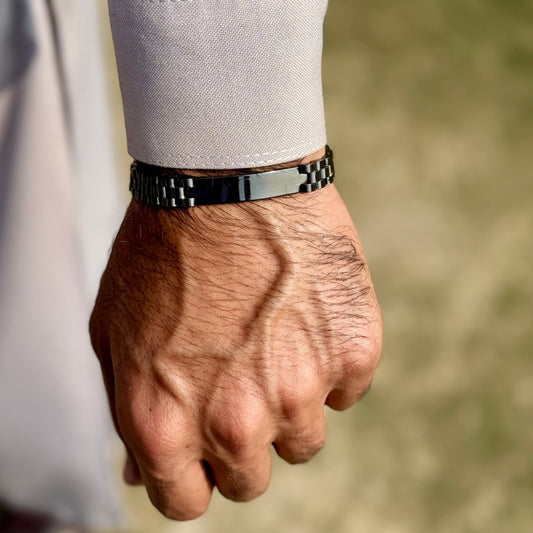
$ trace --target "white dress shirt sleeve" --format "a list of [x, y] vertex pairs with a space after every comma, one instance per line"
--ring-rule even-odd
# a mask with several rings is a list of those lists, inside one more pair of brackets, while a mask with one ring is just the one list
[[129, 151], [133, 158], [150, 164], [179, 168], [240, 168], [271, 165], [303, 157], [320, 149], [326, 142], [321, 76], [322, 30], [328, 0], [108, 0], [124, 107]]

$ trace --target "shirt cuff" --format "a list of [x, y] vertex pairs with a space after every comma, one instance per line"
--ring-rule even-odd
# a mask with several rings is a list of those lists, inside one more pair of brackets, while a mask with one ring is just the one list
[[137, 160], [159, 166], [194, 169], [242, 168], [272, 165], [301, 158], [323, 147], [326, 141], [321, 75], [322, 27], [328, 0], [108, 0], [125, 115], [129, 154]]

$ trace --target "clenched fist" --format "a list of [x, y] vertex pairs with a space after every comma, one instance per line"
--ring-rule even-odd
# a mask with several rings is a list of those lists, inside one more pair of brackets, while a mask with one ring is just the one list
[[129, 452], [127, 480], [143, 482], [154, 505], [169, 518], [181, 520], [195, 518], [207, 509], [214, 484], [230, 500], [245, 501], [262, 494], [270, 480], [270, 444], [289, 463], [305, 462], [320, 450], [325, 440], [324, 404], [338, 410], [349, 407], [368, 390], [380, 356], [382, 333], [381, 314], [356, 230], [334, 184], [315, 192], [246, 203], [195, 207], [188, 210], [161, 210], [132, 201], [113, 246], [107, 269], [103, 276], [90, 327], [93, 345], [101, 364], [117, 429]]

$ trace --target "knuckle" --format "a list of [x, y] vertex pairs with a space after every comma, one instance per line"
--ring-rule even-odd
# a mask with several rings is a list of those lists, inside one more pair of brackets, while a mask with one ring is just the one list
[[228, 409], [222, 412], [214, 419], [210, 426], [211, 435], [216, 444], [223, 447], [232, 454], [238, 455], [250, 449], [260, 433], [263, 424], [259, 415], [259, 411], [252, 407], [249, 409], [238, 408], [233, 410]]
[[293, 426], [281, 439], [281, 441], [276, 443], [276, 447], [281, 456], [288, 462], [292, 464], [304, 463], [308, 461], [324, 447], [326, 442], [326, 433], [325, 422], [323, 417], [317, 418], [308, 426], [297, 425]]
[[257, 484], [239, 493], [238, 493], [234, 499], [233, 497], [233, 501], [240, 502], [248, 502], [253, 500], [257, 498], [263, 494], [268, 488], [268, 484], [261, 485]]
[[[354, 386], [360, 392], [368, 390], [370, 387], [374, 377], [376, 366], [371, 364], [369, 364], [360, 368], [360, 372], [357, 372], [355, 376], [352, 376], [353, 380]], [[349, 389], [352, 387], [348, 387]]]
[[162, 445], [158, 431], [151, 425], [139, 425], [136, 430], [134, 438], [135, 438], [144, 456], [150, 458], [155, 458], [161, 455], [162, 449]]
[[374, 336], [369, 336], [359, 342], [357, 348], [345, 356], [342, 365], [342, 373], [343, 381], [350, 382], [358, 382], [360, 386], [365, 388], [369, 386], [376, 370], [381, 356], [381, 341]]
[[133, 406], [126, 414], [121, 413], [121, 425], [129, 443], [135, 443], [134, 448], [140, 450], [144, 457], [156, 460], [159, 457], [165, 454], [166, 450], [173, 444], [173, 439], [171, 434], [172, 428], [175, 424], [171, 424], [167, 415], [161, 413], [159, 409], [143, 407], [137, 407]]
[[292, 393], [288, 395], [283, 395], [282, 399], [280, 403], [282, 413], [282, 417], [287, 420], [292, 420], [297, 418], [302, 409], [302, 405], [305, 405], [305, 400], [302, 399], [300, 395]]
[[269, 480], [261, 481], [262, 480], [246, 481], [241, 480], [240, 482], [231, 484], [223, 488], [221, 492], [223, 496], [232, 501], [239, 502], [249, 502], [263, 494], [267, 489], [269, 484]]
[[176, 521], [189, 521], [197, 518], [204, 514], [207, 509], [208, 504], [197, 502], [188, 502], [178, 506], [173, 503], [165, 501], [156, 501], [154, 504], [159, 511], [168, 519]]
[[303, 438], [299, 446], [299, 453], [302, 457], [305, 462], [310, 459], [321, 450], [322, 450], [325, 445], [326, 438], [324, 434], [312, 434]]
[[280, 453], [280, 457], [281, 455], [285, 461], [292, 465], [293, 465], [301, 464], [306, 462], [311, 458], [307, 459], [306, 457], [301, 457], [298, 455], [294, 453]]
[[319, 396], [318, 392], [317, 379], [309, 377], [303, 377], [302, 379], [298, 379], [296, 384], [293, 382], [287, 384], [279, 393], [279, 399], [282, 417], [287, 420], [293, 420], [298, 418], [304, 410], [308, 409], [310, 405], [315, 404]]
[[364, 374], [369, 373], [373, 374], [377, 367], [381, 357], [383, 334], [382, 318], [380, 309], [376, 302], [375, 306], [363, 323], [359, 324], [352, 328], [350, 337], [343, 343], [339, 354], [342, 368], [346, 377], [356, 378]]
[[265, 493], [268, 488], [269, 484], [269, 480], [264, 480], [266, 481], [256, 483], [245, 493], [243, 501], [251, 501], [255, 499]]
[[301, 438], [296, 442], [284, 447], [281, 454], [284, 459], [291, 464], [299, 464], [307, 462], [315, 456], [325, 445], [326, 440], [325, 435], [309, 435], [311, 436]]
[[204, 514], [208, 507], [210, 502], [210, 495], [203, 494], [194, 490], [181, 490], [179, 480], [166, 478], [151, 478], [146, 485], [149, 498], [152, 503], [166, 518], [177, 521], [186, 521], [195, 519]]

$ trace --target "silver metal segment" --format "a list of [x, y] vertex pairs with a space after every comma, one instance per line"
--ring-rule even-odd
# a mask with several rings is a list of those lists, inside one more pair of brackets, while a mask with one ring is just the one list
[[191, 177], [164, 167], [149, 165], [136, 161], [132, 162], [130, 178], [130, 190], [134, 198], [150, 206], [169, 208], [187, 208], [195, 206], [258, 200], [302, 192], [311, 192], [324, 187], [334, 181], [333, 152], [326, 145], [326, 156], [318, 161], [286, 169], [264, 172], [222, 177]]

